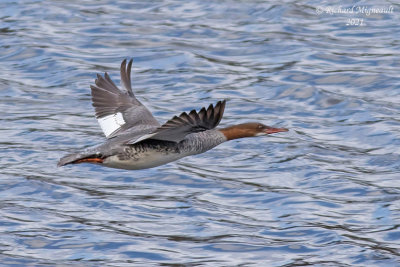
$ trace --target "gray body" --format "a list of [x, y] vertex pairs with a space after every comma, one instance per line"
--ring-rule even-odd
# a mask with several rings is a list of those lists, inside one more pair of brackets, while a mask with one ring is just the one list
[[117, 153], [104, 159], [103, 165], [114, 168], [127, 169], [133, 169], [131, 170], [150, 168], [165, 164], [187, 156], [202, 153], [213, 148], [227, 140], [218, 130], [210, 130], [205, 132], [190, 134], [185, 139], [178, 143], [174, 142], [154, 140], [147, 140], [136, 144], [119, 146]]
[[59, 165], [61, 166], [74, 161], [90, 157], [98, 157], [103, 159], [102, 165], [113, 168], [133, 170], [151, 168], [171, 162], [187, 156], [193, 155], [205, 152], [226, 141], [226, 137], [219, 131], [214, 129], [197, 133], [193, 133], [186, 136], [183, 140], [179, 142], [163, 141], [151, 139], [145, 140], [135, 144], [127, 144], [121, 143], [121, 139], [117, 138], [108, 140], [106, 143], [86, 150], [81, 153], [71, 154], [61, 159]]

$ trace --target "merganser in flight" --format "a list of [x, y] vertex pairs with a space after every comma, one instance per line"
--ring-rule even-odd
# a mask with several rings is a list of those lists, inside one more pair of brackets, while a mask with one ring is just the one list
[[154, 118], [150, 112], [133, 94], [130, 77], [132, 60], [127, 64], [125, 59], [121, 64], [121, 84], [124, 91], [119, 90], [106, 72], [103, 76], [98, 75], [95, 84], [91, 86], [92, 101], [95, 109], [96, 117], [107, 139], [105, 143], [95, 147], [89, 148], [81, 152], [67, 155], [60, 159], [58, 166], [81, 163], [93, 163], [108, 167], [133, 170], [151, 168], [171, 162], [187, 156], [203, 153], [226, 141], [246, 137], [253, 137], [288, 131], [284, 128], [275, 128], [254, 122], [240, 124], [220, 129], [215, 129], [222, 118], [226, 101], [219, 101], [215, 106], [211, 104], [207, 109], [203, 107], [200, 111], [193, 110], [188, 113], [184, 112], [172, 118], [162, 125]]

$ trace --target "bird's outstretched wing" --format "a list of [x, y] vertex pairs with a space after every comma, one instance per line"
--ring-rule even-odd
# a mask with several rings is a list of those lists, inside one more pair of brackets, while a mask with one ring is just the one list
[[185, 112], [181, 113], [179, 116], [175, 116], [164, 124], [153, 131], [149, 133], [144, 135], [137, 139], [133, 139], [127, 144], [134, 144], [147, 139], [152, 139], [176, 142], [179, 142], [184, 139], [186, 135], [193, 133], [209, 130], [214, 128], [218, 125], [222, 118], [224, 112], [226, 100], [217, 102], [218, 103], [214, 106], [211, 104], [207, 109], [204, 106], [198, 113], [196, 110], [192, 110], [189, 114]]
[[122, 61], [120, 70], [121, 74], [121, 84], [124, 91], [120, 91], [106, 72], [103, 77], [97, 74], [97, 78], [95, 81], [95, 85], [91, 85], [92, 103], [95, 109], [96, 117], [106, 137], [110, 138], [127, 133], [141, 133], [151, 131], [160, 126], [156, 119], [152, 115], [150, 111], [134, 96], [131, 86], [131, 80], [130, 76], [131, 72], [132, 58], [126, 66], [126, 59]]

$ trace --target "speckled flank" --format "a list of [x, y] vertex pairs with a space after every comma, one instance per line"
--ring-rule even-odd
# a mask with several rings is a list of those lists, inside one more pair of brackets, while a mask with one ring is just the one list
[[121, 152], [106, 158], [103, 163], [107, 167], [127, 169], [141, 169], [153, 167], [168, 163], [187, 156], [202, 153], [226, 141], [226, 137], [217, 130], [210, 130], [202, 132], [188, 135], [184, 140], [178, 143], [172, 142], [152, 140], [147, 140], [137, 144], [124, 146], [121, 150]]

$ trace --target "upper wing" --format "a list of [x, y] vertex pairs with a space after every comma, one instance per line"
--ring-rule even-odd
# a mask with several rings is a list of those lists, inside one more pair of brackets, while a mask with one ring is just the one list
[[156, 130], [137, 139], [129, 141], [129, 144], [134, 144], [147, 139], [165, 140], [166, 141], [179, 142], [184, 139], [187, 134], [194, 133], [209, 130], [214, 128], [218, 125], [222, 118], [224, 112], [226, 100], [217, 102], [215, 107], [211, 104], [206, 110], [204, 106], [198, 113], [196, 110], [192, 110], [188, 115], [185, 111], [178, 116], [175, 116], [164, 124], [156, 129]]
[[143, 131], [143, 129], [149, 128], [153, 129], [160, 125], [150, 112], [141, 102], [137, 100], [133, 93], [131, 86], [131, 81], [130, 77], [132, 62], [132, 58], [126, 67], [126, 59], [122, 61], [120, 70], [121, 74], [121, 82], [122, 86], [125, 90], [125, 92], [118, 89], [107, 73], [104, 74], [104, 77], [97, 75], [97, 79], [95, 81], [95, 85], [91, 85], [92, 103], [95, 109], [96, 117], [106, 137], [111, 138], [124, 133], [129, 129], [131, 131], [133, 127], [137, 128], [138, 132]]

